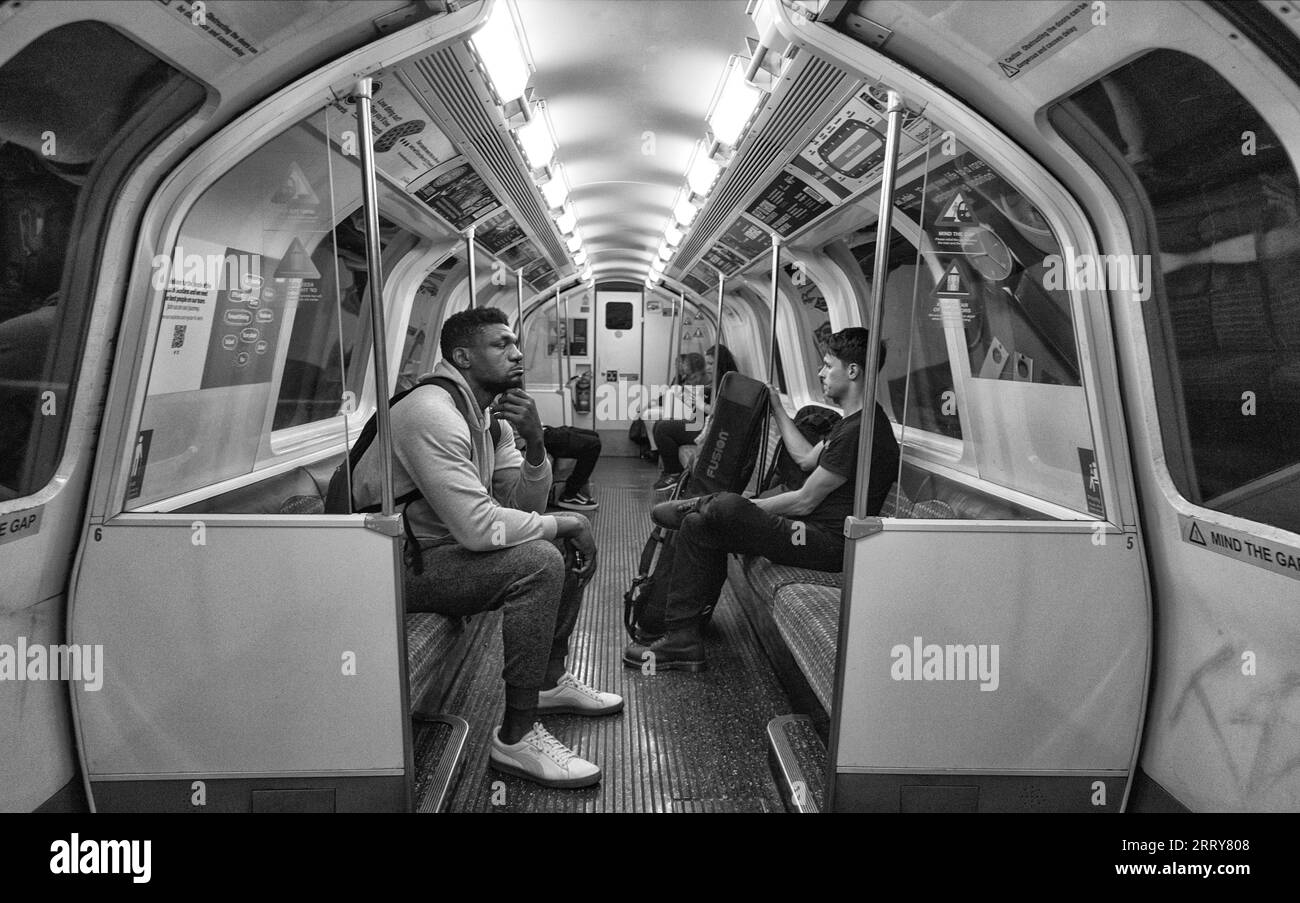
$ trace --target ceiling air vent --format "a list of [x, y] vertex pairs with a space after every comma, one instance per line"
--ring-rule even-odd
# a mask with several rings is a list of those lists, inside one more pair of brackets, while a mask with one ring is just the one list
[[764, 187], [788, 160], [803, 149], [833, 109], [838, 109], [856, 83], [845, 71], [802, 50], [791, 64], [791, 71], [784, 80], [788, 87], [767, 116], [743, 142], [734, 160], [682, 246], [672, 269], [674, 273], [686, 273], [711, 246], [725, 227], [730, 225], [738, 209]]
[[537, 243], [558, 273], [570, 266], [569, 256], [559, 241], [550, 218], [541, 207], [532, 184], [521, 173], [521, 162], [517, 150], [507, 144], [506, 134], [486, 111], [453, 48], [446, 48], [416, 61], [412, 69], [425, 81], [435, 103], [440, 101], [447, 118], [460, 130], [475, 152], [473, 162], [482, 175], [490, 174], [489, 184], [504, 190], [506, 197], [499, 199], [513, 210], [521, 225]]

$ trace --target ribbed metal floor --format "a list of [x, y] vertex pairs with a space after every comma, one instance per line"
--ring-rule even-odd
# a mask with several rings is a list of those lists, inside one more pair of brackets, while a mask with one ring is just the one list
[[622, 624], [622, 598], [650, 529], [648, 511], [656, 499], [650, 488], [658, 470], [636, 459], [603, 458], [592, 483], [601, 507], [592, 517], [602, 563], [585, 596], [583, 610], [571, 640], [570, 669], [591, 685], [624, 696], [626, 709], [619, 715], [596, 719], [565, 715], [548, 718], [546, 727], [578, 754], [597, 763], [605, 773], [599, 786], [580, 790], [551, 790], [488, 768], [490, 737], [500, 719], [503, 706], [499, 614], [485, 615], [493, 620], [468, 663], [447, 709], [470, 722], [464, 773], [449, 805], [450, 811], [562, 811], [573, 812], [784, 811], [767, 759], [766, 726], [771, 717], [792, 711], [764, 653], [728, 589], [706, 635], [709, 670], [699, 674], [670, 671], [651, 676], [624, 667], [620, 657], [627, 639]]

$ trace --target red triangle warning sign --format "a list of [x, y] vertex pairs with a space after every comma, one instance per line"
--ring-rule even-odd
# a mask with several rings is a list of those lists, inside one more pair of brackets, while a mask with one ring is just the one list
[[1202, 533], [1197, 523], [1193, 521], [1189, 532], [1188, 539], [1191, 542], [1205, 546], [1207, 545]]
[[297, 162], [292, 162], [285, 178], [272, 196], [271, 201], [278, 204], [293, 204], [301, 206], [314, 206], [319, 205], [320, 201], [313, 189], [310, 182]]
[[1020, 69], [1003, 62], [999, 62], [999, 65], [1004, 75], [1005, 75], [1009, 78], [1013, 78], [1020, 73]]
[[935, 295], [954, 297], [970, 296], [970, 287], [957, 262], [953, 261], [940, 279], [934, 290]]
[[960, 191], [953, 196], [943, 214], [939, 217], [938, 222], [946, 224], [953, 223], [967, 223], [972, 222], [972, 217], [966, 200]]
[[295, 237], [291, 241], [274, 273], [274, 277], [279, 279], [294, 278], [319, 279], [321, 274], [313, 263], [299, 239]]

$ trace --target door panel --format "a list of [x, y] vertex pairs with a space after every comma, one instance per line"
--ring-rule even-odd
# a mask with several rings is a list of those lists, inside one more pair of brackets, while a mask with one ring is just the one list
[[643, 322], [642, 293], [598, 291], [596, 295], [596, 371], [593, 384], [597, 429], [627, 429], [632, 422], [628, 417], [629, 404], [626, 400], [638, 393], [643, 382], [642, 335]]
[[365, 529], [362, 516], [244, 520], [229, 517], [141, 519], [128, 515], [102, 528], [102, 540], [88, 544], [76, 586], [71, 625], [72, 642], [103, 646], [102, 688], [72, 685], [90, 781], [111, 775], [260, 774], [344, 771], [399, 772], [403, 769], [403, 675], [397, 617], [399, 560], [395, 540]]
[[[845, 708], [837, 755], [838, 769], [897, 772], [1022, 772], [1126, 774], [1141, 716], [1141, 689], [1147, 669], [1144, 583], [1139, 551], [1122, 533], [1110, 532], [1104, 545], [1094, 545], [1089, 524], [1019, 529], [994, 524], [951, 526], [940, 522], [886, 521], [885, 531], [853, 544], [850, 576], [856, 591], [846, 630], [853, 656], [845, 663], [843, 693]], [[945, 668], [931, 667], [931, 646], [945, 647]], [[971, 661], [979, 665], [979, 674], [969, 674]]]
[[837, 809], [1012, 811], [1118, 811], [1124, 804], [1144, 718], [1152, 632], [1149, 591], [1122, 428], [1104, 414], [1118, 407], [1118, 380], [1092, 350], [1105, 342], [1105, 299], [1094, 287], [1059, 278], [1065, 259], [1096, 259], [1078, 213], [1043, 173], [1025, 173], [1023, 155], [985, 133], [959, 136], [936, 120], [929, 147], [916, 152], [893, 198], [898, 230], [854, 251], [866, 277], [880, 254], [885, 272], [878, 321], [884, 348], [875, 398], [888, 400], [902, 452], [891, 516], [850, 521], [840, 634], [833, 805]]

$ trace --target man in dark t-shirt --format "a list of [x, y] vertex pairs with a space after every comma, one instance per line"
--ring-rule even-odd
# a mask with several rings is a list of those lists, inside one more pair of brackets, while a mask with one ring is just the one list
[[[824, 441], [812, 445], [804, 438], [785, 411], [775, 390], [770, 395], [772, 410], [788, 453], [809, 475], [801, 489], [750, 500], [732, 492], [680, 503], [688, 513], [681, 519], [665, 612], [665, 634], [657, 638], [643, 637], [626, 647], [624, 664], [639, 668], [651, 660], [657, 669], [701, 670], [706, 666], [700, 628], [708, 611], [715, 605], [726, 580], [728, 552], [761, 555], [776, 563], [826, 571], [840, 571], [844, 557], [843, 519], [853, 511], [869, 333], [865, 328], [850, 327], [830, 336], [819, 375], [826, 398], [846, 412]], [[878, 514], [898, 473], [899, 451], [890, 422], [879, 405], [873, 402], [874, 430], [867, 515]]]

